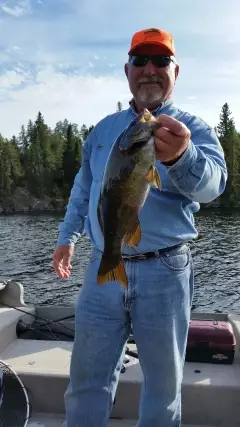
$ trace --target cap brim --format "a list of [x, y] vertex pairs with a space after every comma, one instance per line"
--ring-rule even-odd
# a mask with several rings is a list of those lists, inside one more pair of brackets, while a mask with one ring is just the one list
[[154, 42], [143, 42], [145, 43], [140, 43], [136, 45], [129, 50], [128, 55], [134, 55], [132, 54], [137, 53], [138, 49], [140, 50], [141, 49], [145, 46], [152, 46], [156, 48], [157, 51], [159, 48], [159, 54], [167, 54], [173, 56], [175, 55], [175, 52], [174, 52], [165, 45], [164, 43], [158, 42], [152, 43]]

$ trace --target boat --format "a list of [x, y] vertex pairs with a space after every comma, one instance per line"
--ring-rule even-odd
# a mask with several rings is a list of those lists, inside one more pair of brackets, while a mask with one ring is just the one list
[[[24, 298], [24, 287], [21, 283], [11, 280], [6, 280], [0, 284], [0, 360], [12, 368], [16, 373], [27, 391], [31, 408], [31, 412], [27, 426], [32, 427], [61, 427], [64, 420], [64, 395], [69, 379], [69, 368], [74, 335], [74, 306], [44, 306], [40, 305], [32, 306], [25, 303]], [[226, 321], [232, 326], [236, 343], [233, 363], [228, 364], [185, 361], [184, 374], [182, 388], [183, 427], [240, 427], [240, 315], [219, 313], [203, 313], [194, 311], [191, 318], [196, 320], [209, 319], [215, 322]], [[138, 409], [142, 379], [142, 373], [138, 358], [134, 337], [130, 336], [117, 390], [116, 397], [109, 421], [109, 427], [132, 427], [136, 425], [138, 417]], [[51, 395], [51, 401], [47, 396]]]

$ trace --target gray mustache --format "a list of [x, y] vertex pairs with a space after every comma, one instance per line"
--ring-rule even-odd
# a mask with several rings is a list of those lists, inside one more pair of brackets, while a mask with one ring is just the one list
[[152, 76], [154, 77], [149, 78], [151, 77], [144, 77], [143, 79], [143, 77], [138, 80], [138, 84], [145, 83], [160, 83], [164, 80], [159, 78], [160, 77], [156, 77]]

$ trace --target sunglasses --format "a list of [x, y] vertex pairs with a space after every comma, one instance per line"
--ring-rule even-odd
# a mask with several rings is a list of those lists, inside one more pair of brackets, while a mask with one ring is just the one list
[[153, 55], [135, 55], [129, 57], [129, 63], [132, 64], [137, 67], [145, 67], [150, 59], [152, 63], [156, 68], [160, 68], [169, 66], [171, 62], [175, 62], [171, 56]]

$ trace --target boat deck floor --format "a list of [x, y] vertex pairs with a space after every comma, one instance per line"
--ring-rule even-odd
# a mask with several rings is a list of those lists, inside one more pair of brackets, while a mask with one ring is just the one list
[[[0, 359], [3, 360], [15, 369], [19, 373], [37, 373], [43, 375], [59, 376], [68, 377], [69, 373], [69, 369], [72, 346], [72, 342], [42, 341], [35, 341], [20, 339], [12, 342], [0, 355]], [[240, 365], [236, 364], [230, 365], [218, 365], [195, 363], [186, 363], [184, 369], [184, 374], [183, 385], [190, 385], [197, 384], [214, 386], [222, 389], [228, 387], [239, 388], [240, 372]], [[121, 377], [121, 381], [134, 381], [141, 382], [143, 376], [137, 359], [133, 365], [128, 367], [127, 375]], [[130, 348], [134, 349], [135, 345], [129, 345]]]
[[[56, 415], [34, 414], [29, 421], [28, 426], [29, 427], [62, 427], [62, 426], [64, 419], [62, 416]], [[138, 421], [134, 420], [115, 420], [111, 419], [109, 423], [108, 427], [135, 427]], [[196, 425], [182, 425], [182, 427], [202, 427], [204, 426]]]

